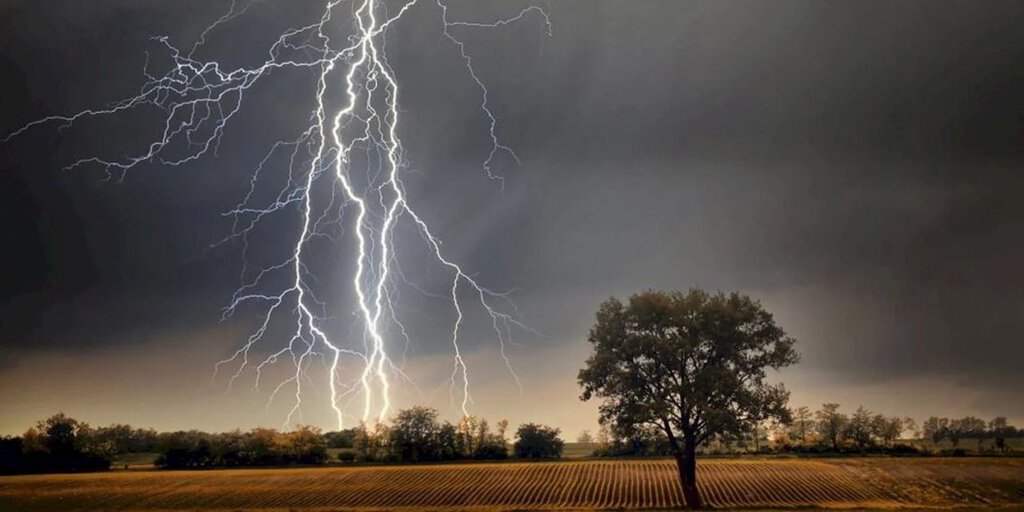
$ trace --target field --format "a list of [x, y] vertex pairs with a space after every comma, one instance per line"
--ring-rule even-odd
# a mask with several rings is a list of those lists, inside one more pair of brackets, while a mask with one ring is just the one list
[[[673, 508], [682, 504], [671, 460], [636, 460], [632, 461], [578, 461], [539, 463], [503, 463], [400, 466], [182, 471], [123, 471], [93, 474], [0, 477], [0, 511], [101, 510], [105, 511], [246, 510], [454, 509], [527, 510], [637, 508]], [[699, 462], [700, 489], [709, 505], [721, 508], [774, 508], [819, 506], [837, 508], [890, 508], [1019, 505], [1024, 503], [1024, 459], [971, 458], [931, 458], [879, 459], [720, 459]]]

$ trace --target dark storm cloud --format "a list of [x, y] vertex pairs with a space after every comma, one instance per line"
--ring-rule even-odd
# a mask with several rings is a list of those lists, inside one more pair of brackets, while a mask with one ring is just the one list
[[[1024, 259], [1021, 156], [1024, 75], [1022, 9], [1012, 4], [847, 3], [779, 5], [711, 3], [661, 4], [657, 3], [554, 4], [555, 37], [548, 42], [522, 27], [516, 37], [521, 56], [487, 61], [493, 75], [535, 51], [542, 56], [530, 71], [542, 79], [515, 84], [530, 92], [509, 107], [516, 121], [505, 132], [529, 161], [512, 183], [518, 229], [495, 230], [477, 264], [508, 263], [499, 273], [537, 297], [543, 289], [558, 299], [539, 299], [553, 318], [584, 318], [600, 297], [644, 287], [685, 287], [692, 284], [748, 290], [776, 301], [797, 300], [794, 289], [815, 290], [794, 322], [805, 331], [805, 361], [859, 383], [929, 374], [984, 381], [996, 387], [1020, 384], [1016, 362], [1024, 355], [1021, 291], [1024, 277], [1015, 262]], [[581, 324], [552, 320], [548, 323], [560, 336], [581, 338]]]
[[[800, 339], [805, 364], [853, 384], [948, 375], [988, 390], [1022, 385], [1017, 362], [1024, 358], [1023, 202], [1024, 10], [1015, 2], [552, 2], [553, 38], [535, 18], [494, 32], [461, 29], [480, 75], [488, 83], [502, 138], [519, 152], [521, 167], [502, 159], [505, 189], [484, 178], [478, 164], [487, 156], [486, 123], [476, 106], [477, 91], [444, 38], [429, 1], [413, 10], [406, 28], [389, 36], [389, 54], [403, 83], [405, 147], [415, 173], [406, 180], [414, 203], [437, 228], [455, 257], [496, 289], [516, 288], [526, 320], [548, 337], [523, 341], [529, 346], [580, 342], [597, 300], [647, 287], [682, 288], [694, 285], [747, 291], [764, 299]], [[227, 138], [220, 157], [181, 170], [145, 169], [122, 185], [98, 183], [97, 175], [56, 172], [70, 157], [98, 144], [106, 151], [124, 151], [146, 137], [144, 116], [107, 127], [121, 133], [37, 132], [2, 148], [5, 199], [18, 213], [3, 220], [19, 244], [5, 244], [5, 295], [0, 343], [24, 352], [41, 347], [73, 350], [136, 339], [209, 326], [237, 280], [237, 252], [204, 250], [228, 229], [218, 214], [238, 200], [237, 189], [258, 156], [248, 149], [264, 147], [307, 114], [308, 77], [284, 74], [262, 86]], [[80, 108], [128, 94], [138, 83], [143, 56], [137, 47], [151, 34], [167, 34], [188, 42], [224, 7], [198, 1], [191, 10], [176, 3], [91, 2], [87, 10], [73, 1], [39, 10], [26, 2], [3, 8], [2, 132], [41, 115]], [[261, 2], [209, 43], [211, 56], [230, 48], [240, 61], [261, 56], [271, 26], [291, 24], [307, 11]], [[453, 17], [480, 21], [516, 11], [509, 3], [466, 3], [452, 6]], [[448, 327], [427, 321], [449, 313], [426, 299], [412, 308], [430, 337]]]

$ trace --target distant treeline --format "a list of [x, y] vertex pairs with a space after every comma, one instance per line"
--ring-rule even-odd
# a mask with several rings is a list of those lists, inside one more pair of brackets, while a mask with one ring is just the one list
[[112, 446], [107, 437], [106, 429], [92, 429], [87, 424], [77, 421], [62, 414], [58, 414], [39, 422], [20, 437], [5, 437], [0, 440], [0, 474], [95, 471], [109, 469], [113, 452]]
[[[839, 453], [872, 453], [962, 455], [965, 451], [958, 447], [962, 439], [974, 439], [978, 441], [977, 452], [1003, 453], [1008, 450], [1007, 439], [1024, 437], [1024, 431], [1008, 424], [1006, 417], [997, 417], [988, 422], [971, 416], [959, 419], [931, 417], [919, 427], [914, 419], [873, 413], [862, 406], [849, 415], [839, 411], [839, 404], [827, 403], [815, 412], [806, 406], [790, 410], [791, 421], [786, 423], [758, 424], [739, 436], [716, 436], [700, 450], [705, 454], [764, 453], [803, 453], [816, 454]], [[595, 451], [595, 456], [658, 456], [671, 454], [671, 447], [667, 438], [656, 429], [637, 429], [628, 436], [614, 438], [610, 429], [602, 429], [596, 440], [587, 433], [580, 437], [585, 440], [593, 440], [603, 446]], [[952, 447], [947, 449], [925, 446], [925, 439], [935, 445], [948, 440]]]
[[[265, 428], [214, 434], [195, 430], [161, 433], [151, 429], [140, 429], [125, 425], [95, 428], [61, 413], [41, 421], [20, 437], [0, 438], [0, 474], [94, 471], [108, 469], [116, 457], [132, 453], [158, 453], [154, 465], [166, 469], [321, 464], [329, 461], [329, 448], [339, 448], [337, 458], [340, 462], [410, 462], [470, 459], [506, 460], [510, 455], [506, 433], [508, 421], [500, 421], [493, 432], [487, 421], [472, 416], [463, 418], [456, 424], [438, 421], [438, 412], [432, 408], [415, 407], [397, 412], [388, 425], [361, 426], [341, 431], [323, 433], [315, 427], [299, 426], [287, 433]], [[563, 445], [558, 429], [530, 423], [518, 427], [512, 455], [523, 458], [552, 458], [561, 456]]]
[[[507, 436], [508, 423], [505, 419], [496, 424], [496, 429], [492, 431], [487, 420], [469, 416], [461, 418], [457, 425], [447, 422], [439, 423], [437, 411], [427, 407], [414, 407], [399, 412], [393, 417], [389, 425], [379, 424], [370, 429], [363, 425], [346, 432], [327, 434], [328, 439], [338, 443], [332, 446], [353, 448], [353, 452], [344, 452], [340, 454], [347, 459], [370, 462], [406, 462], [460, 460], [464, 459], [495, 460], [506, 459], [510, 456]], [[520, 425], [515, 434], [512, 455], [519, 458], [557, 458], [561, 456], [564, 443], [559, 437], [560, 429], [529, 423]]]
[[1007, 450], [1006, 439], [1024, 438], [1024, 430], [1008, 424], [1006, 417], [997, 417], [987, 423], [983, 420], [969, 416], [961, 419], [930, 417], [923, 425], [919, 436], [929, 439], [938, 444], [944, 440], [949, 440], [956, 448], [962, 439], [974, 439], [979, 441], [992, 439], [992, 448], [998, 450]]
[[[510, 448], [507, 421], [500, 421], [492, 428], [486, 420], [467, 415], [456, 423], [440, 422], [436, 409], [415, 407], [397, 412], [388, 424], [362, 425], [344, 430], [323, 433], [315, 427], [300, 426], [287, 433], [264, 428], [215, 434], [198, 431], [160, 432], [123, 425], [96, 428], [60, 413], [38, 422], [19, 437], [0, 437], [0, 474], [94, 471], [108, 469], [115, 458], [131, 453], [158, 453], [155, 465], [164, 469], [321, 464], [330, 461], [332, 451], [339, 462], [408, 462], [561, 457], [564, 445], [559, 429], [531, 423], [519, 425]], [[815, 412], [804, 406], [790, 410], [791, 421], [784, 424], [760, 424], [739, 436], [716, 436], [700, 449], [705, 454], [764, 453], [866, 453], [963, 455], [962, 441], [977, 440], [977, 452], [996, 454], [1009, 451], [1007, 439], [1024, 438], [1024, 430], [1009, 424], [1004, 416], [985, 421], [971, 416], [957, 419], [931, 417], [920, 426], [911, 418], [875, 414], [861, 406], [851, 414], [841, 413], [839, 404], [827, 403]], [[629, 435], [615, 436], [612, 428], [602, 428], [596, 437], [584, 431], [577, 442], [599, 445], [594, 456], [670, 456], [670, 442], [656, 429], [634, 429]]]
[[289, 432], [280, 432], [273, 429], [257, 428], [247, 432], [235, 431], [216, 434], [194, 431], [160, 434], [157, 450], [160, 454], [153, 464], [158, 467], [171, 469], [254, 466], [273, 466], [297, 464], [322, 464], [328, 460], [327, 443], [318, 428], [305, 426], [300, 426]]

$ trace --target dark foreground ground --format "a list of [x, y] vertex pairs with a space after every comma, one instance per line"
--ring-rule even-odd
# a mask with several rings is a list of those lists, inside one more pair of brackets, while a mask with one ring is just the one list
[[[86, 510], [117, 511], [250, 510], [277, 511], [375, 509], [494, 510], [669, 509], [682, 505], [673, 463], [669, 460], [586, 461], [541, 463], [508, 463], [449, 465], [178, 471], [127, 471], [92, 474], [0, 477], [0, 511], [63, 511]], [[708, 505], [719, 508], [775, 508], [808, 507], [890, 509], [894, 508], [1001, 507], [1020, 508], [1024, 501], [1024, 459], [970, 458], [854, 458], [846, 459], [727, 459], [702, 461], [699, 466], [700, 487]]]

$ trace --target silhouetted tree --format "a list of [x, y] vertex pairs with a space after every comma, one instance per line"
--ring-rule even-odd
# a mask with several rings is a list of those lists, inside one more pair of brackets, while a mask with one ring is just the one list
[[829, 443], [833, 451], [839, 451], [841, 438], [849, 420], [844, 414], [838, 412], [839, 404], [833, 403], [825, 403], [820, 410], [815, 413], [817, 431], [821, 439]]
[[980, 438], [988, 435], [987, 424], [984, 420], [972, 416], [968, 416], [960, 420], [960, 427], [962, 431], [962, 435], [967, 438]]
[[951, 442], [954, 449], [958, 447], [959, 443], [963, 436], [964, 430], [960, 419], [950, 419], [946, 431], [946, 436]]
[[109, 469], [111, 450], [92, 443], [92, 430], [87, 424], [69, 417], [62, 412], [38, 422], [36, 427], [28, 430], [23, 437], [22, 443], [25, 454], [25, 465], [28, 472], [63, 472], [92, 471]]
[[902, 426], [901, 435], [903, 431], [909, 431], [913, 438], [920, 438], [922, 434], [918, 429], [918, 425], [914, 418], [907, 416], [902, 419]]
[[500, 460], [508, 458], [508, 448], [505, 433], [508, 424], [507, 420], [503, 420], [498, 423], [498, 429], [497, 433], [491, 433], [487, 421], [481, 418], [478, 425], [474, 451], [472, 455], [474, 459]]
[[356, 431], [355, 427], [338, 431], [330, 431], [323, 434], [325, 442], [329, 448], [339, 449], [342, 448], [353, 448]]
[[861, 405], [854, 413], [847, 424], [846, 433], [847, 437], [852, 440], [858, 450], [862, 451], [872, 444], [873, 414]]
[[382, 423], [376, 423], [372, 430], [365, 425], [365, 423], [361, 423], [356, 429], [356, 433], [354, 441], [354, 445], [357, 455], [357, 460], [371, 462], [387, 460], [389, 458], [390, 434], [390, 429]]
[[440, 459], [445, 460], [453, 460], [461, 458], [459, 434], [456, 427], [447, 421], [440, 426], [437, 435], [437, 448]]
[[809, 407], [802, 406], [795, 409], [791, 410], [791, 415], [792, 419], [789, 434], [791, 440], [798, 441], [802, 444], [806, 444], [808, 439], [808, 435], [813, 429], [813, 421]]
[[517, 457], [538, 459], [543, 458], [560, 458], [565, 443], [559, 437], [560, 429], [531, 423], [521, 425], [517, 431], [517, 440], [514, 445], [514, 451]]
[[881, 414], [876, 414], [871, 421], [871, 435], [880, 441], [883, 446], [889, 447], [897, 440], [904, 429], [905, 424], [903, 419], [898, 417], [887, 417]]
[[922, 426], [924, 438], [929, 439], [934, 443], [937, 444], [947, 437], [949, 433], [949, 419], [936, 417], [933, 416], [927, 419]]
[[432, 408], [418, 406], [399, 411], [392, 419], [391, 434], [390, 438], [392, 449], [392, 453], [398, 460], [412, 462], [437, 459], [435, 442], [439, 427], [437, 420], [437, 411]]
[[1008, 425], [1006, 417], [997, 417], [990, 421], [988, 425], [991, 435], [994, 439], [993, 445], [995, 449], [1002, 451], [1006, 450], [1006, 445], [1005, 441], [1008, 433]]
[[17, 474], [29, 472], [29, 468], [26, 460], [24, 447], [23, 438], [19, 437], [5, 437], [0, 438], [0, 474]]
[[68, 417], [63, 413], [59, 413], [37, 423], [37, 428], [42, 434], [42, 445], [51, 454], [60, 456], [77, 453], [76, 441], [84, 425], [72, 418]]
[[459, 443], [459, 452], [465, 457], [471, 457], [475, 450], [475, 436], [479, 421], [475, 416], [468, 415], [460, 418], [457, 428]]
[[158, 467], [172, 469], [207, 467], [257, 466], [299, 464], [319, 464], [327, 461], [327, 445], [318, 427], [298, 426], [295, 430], [285, 433], [265, 428], [256, 428], [244, 433], [237, 430], [219, 434], [212, 434], [193, 430], [159, 434], [160, 454], [154, 463]]
[[302, 464], [322, 464], [328, 459], [326, 443], [319, 428], [310, 426], [300, 426], [283, 436], [285, 451], [284, 458], [286, 463], [291, 462]]
[[766, 380], [766, 371], [794, 364], [799, 359], [793, 348], [794, 340], [786, 335], [760, 303], [740, 294], [709, 293], [695, 289], [687, 293], [649, 291], [631, 296], [628, 305], [612, 298], [602, 304], [597, 313], [597, 321], [588, 338], [595, 351], [579, 374], [583, 401], [596, 396], [604, 400], [600, 408], [602, 423], [609, 423], [625, 436], [641, 425], [659, 429], [667, 436], [677, 463], [680, 481], [687, 506], [695, 508], [701, 504], [696, 481], [696, 448], [717, 434], [743, 434], [758, 422], [771, 418], [789, 421], [786, 403], [789, 393], [780, 385], [769, 385]]

